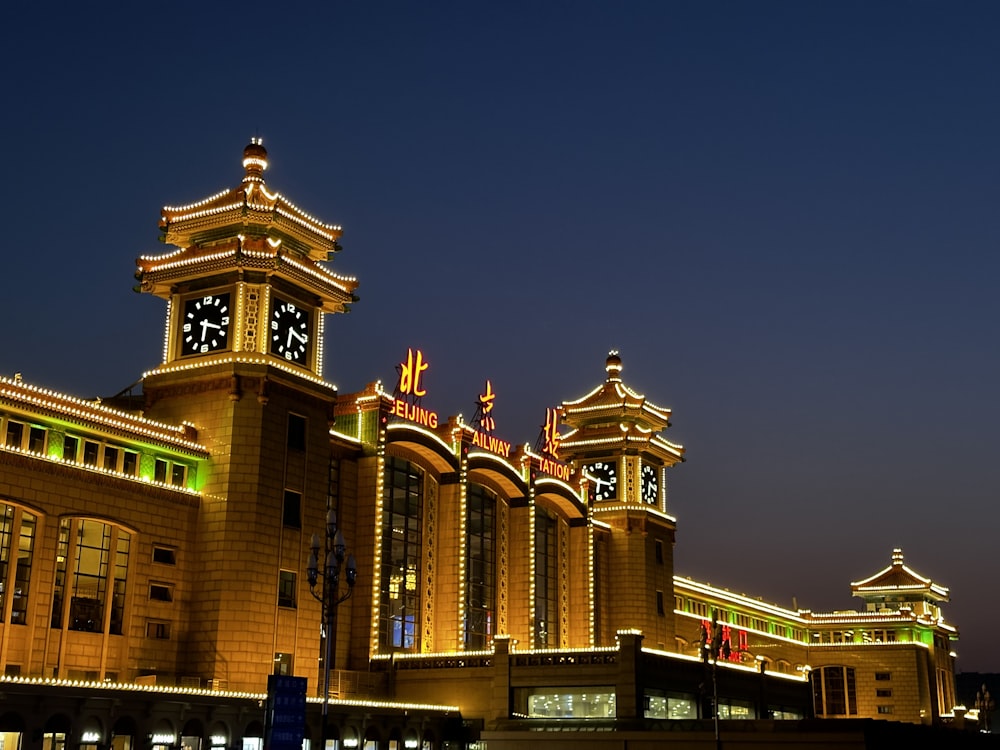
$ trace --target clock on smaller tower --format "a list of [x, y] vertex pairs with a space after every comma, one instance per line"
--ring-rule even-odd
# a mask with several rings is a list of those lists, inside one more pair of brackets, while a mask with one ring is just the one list
[[270, 318], [270, 352], [291, 362], [304, 363], [310, 340], [310, 314], [308, 310], [289, 301], [274, 297]]
[[594, 477], [594, 499], [598, 501], [611, 500], [617, 498], [617, 471], [613, 461], [597, 461], [589, 464], [585, 468], [587, 473]]
[[641, 495], [643, 502], [653, 505], [658, 504], [659, 498], [659, 486], [656, 469], [651, 465], [643, 463], [641, 471]]

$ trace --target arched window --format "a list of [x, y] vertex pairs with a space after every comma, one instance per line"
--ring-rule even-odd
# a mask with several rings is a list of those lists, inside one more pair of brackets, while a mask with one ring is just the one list
[[534, 606], [535, 610], [534, 637], [536, 648], [555, 648], [559, 646], [558, 545], [558, 522], [554, 514], [542, 508], [537, 508], [535, 514], [535, 528], [534, 532], [535, 594]]
[[477, 484], [468, 484], [466, 500], [466, 594], [465, 644], [467, 648], [480, 649], [488, 646], [495, 631], [496, 596], [495, 539], [497, 495], [484, 486]]
[[8, 603], [8, 592], [14, 592], [10, 604], [10, 622], [16, 624], [26, 624], [27, 618], [29, 587], [35, 539], [36, 519], [34, 515], [15, 506], [0, 503], [0, 621], [4, 619]]
[[64, 518], [60, 523], [51, 627], [72, 630], [121, 634], [124, 620], [125, 591], [132, 534], [116, 526], [92, 519]]
[[385, 495], [383, 501], [379, 645], [383, 650], [416, 651], [419, 645], [420, 587], [424, 472], [419, 467], [402, 458], [386, 457]]

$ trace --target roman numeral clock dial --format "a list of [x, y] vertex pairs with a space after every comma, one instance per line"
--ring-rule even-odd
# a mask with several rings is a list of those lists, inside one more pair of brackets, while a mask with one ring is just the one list
[[310, 312], [290, 302], [275, 298], [272, 308], [270, 323], [270, 352], [289, 361], [303, 364], [305, 360], [310, 338]]
[[211, 294], [186, 300], [183, 309], [183, 318], [181, 324], [181, 355], [203, 354], [229, 348], [230, 311], [229, 313], [230, 295], [226, 294]]

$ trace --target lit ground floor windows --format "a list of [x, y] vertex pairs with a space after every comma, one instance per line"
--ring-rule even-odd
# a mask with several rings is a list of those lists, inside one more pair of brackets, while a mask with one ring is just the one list
[[596, 687], [553, 687], [521, 688], [514, 690], [514, 699], [515, 713], [525, 718], [550, 719], [604, 719], [616, 717], [616, 698], [614, 687], [610, 686]]
[[657, 691], [647, 691], [645, 696], [644, 717], [654, 719], [668, 719], [673, 720], [698, 719], [697, 697], [693, 694], [663, 692]]

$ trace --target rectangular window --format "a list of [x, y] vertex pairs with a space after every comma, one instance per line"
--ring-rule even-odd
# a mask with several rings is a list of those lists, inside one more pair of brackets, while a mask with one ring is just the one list
[[65, 461], [76, 462], [79, 448], [79, 442], [78, 438], [67, 435], [64, 436], [63, 451], [63, 460]]
[[875, 681], [887, 681], [891, 680], [891, 672], [875, 672]]
[[894, 714], [894, 707], [890, 705], [881, 705], [877, 707], [877, 713], [883, 715]]
[[41, 454], [45, 452], [45, 446], [46, 430], [40, 427], [32, 426], [29, 430], [29, 440], [28, 449], [33, 452]]
[[154, 480], [159, 483], [166, 483], [167, 478], [168, 462], [162, 459], [156, 459], [154, 470]]
[[892, 689], [890, 688], [888, 689], [876, 689], [876, 697], [892, 697]]
[[176, 565], [176, 551], [174, 548], [162, 546], [154, 545], [152, 557], [153, 562], [166, 565]]
[[660, 616], [665, 614], [664, 605], [664, 599], [662, 591], [656, 590], [656, 602], [657, 612]]
[[85, 440], [84, 443], [83, 460], [85, 465], [92, 466], [97, 466], [100, 447], [98, 443], [89, 440]]
[[663, 544], [662, 540], [657, 539], [655, 542], [655, 561], [659, 564], [663, 564], [664, 560], [663, 551]]
[[285, 490], [284, 494], [283, 511], [283, 526], [292, 528], [301, 529], [301, 493], [290, 490]]
[[297, 576], [295, 572], [283, 570], [279, 572], [278, 597], [278, 607], [296, 608], [296, 586]]
[[154, 601], [169, 602], [173, 602], [173, 588], [171, 584], [151, 583], [149, 589], [149, 599]]
[[306, 418], [300, 415], [290, 413], [288, 416], [287, 443], [288, 448], [294, 450], [304, 451], [306, 447]]
[[273, 674], [278, 675], [292, 675], [292, 654], [288, 653], [275, 653], [274, 658], [274, 665]]
[[113, 471], [117, 470], [119, 450], [116, 447], [106, 446], [104, 450], [103, 463], [103, 468], [106, 470]]
[[24, 429], [24, 424], [8, 420], [7, 424], [6, 439], [6, 446], [13, 448], [20, 448], [22, 444]]
[[175, 486], [181, 487], [185, 486], [186, 482], [187, 466], [176, 463], [172, 465], [171, 478], [171, 484]]
[[684, 598], [675, 594], [674, 599], [674, 609], [678, 611], [684, 611]]
[[135, 476], [138, 468], [138, 454], [135, 452], [126, 450], [123, 452], [122, 473], [129, 476]]
[[149, 620], [146, 624], [146, 637], [150, 639], [167, 640], [170, 638], [170, 623], [165, 621], [157, 621]]

